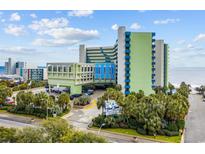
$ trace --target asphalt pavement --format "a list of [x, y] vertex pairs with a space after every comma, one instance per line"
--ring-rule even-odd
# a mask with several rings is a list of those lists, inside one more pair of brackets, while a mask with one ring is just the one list
[[24, 127], [35, 127], [35, 125], [25, 123], [21, 122], [13, 121], [10, 120], [0, 119], [0, 126], [7, 127], [21, 128]]
[[67, 115], [63, 117], [65, 119], [76, 128], [82, 130], [87, 130], [87, 128], [89, 124], [92, 120], [95, 117], [99, 115], [102, 111], [97, 109], [97, 103], [96, 105], [97, 99], [97, 98], [103, 95], [105, 91], [103, 90], [96, 90], [92, 96], [91, 94], [91, 100], [92, 98], [91, 104], [90, 104], [86, 106], [82, 109], [75, 109], [71, 110], [71, 112]]
[[202, 96], [195, 94], [191, 94], [189, 98], [190, 103], [190, 107], [188, 115], [186, 121], [185, 131], [184, 142], [187, 143], [205, 143], [205, 102], [202, 101]]

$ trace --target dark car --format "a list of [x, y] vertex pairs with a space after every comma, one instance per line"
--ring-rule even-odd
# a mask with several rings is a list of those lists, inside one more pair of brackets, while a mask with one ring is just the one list
[[95, 91], [91, 89], [90, 88], [87, 92], [88, 95], [92, 95], [94, 92]]
[[77, 98], [83, 95], [81, 94], [74, 94], [70, 96], [70, 100], [74, 100], [72, 99]]

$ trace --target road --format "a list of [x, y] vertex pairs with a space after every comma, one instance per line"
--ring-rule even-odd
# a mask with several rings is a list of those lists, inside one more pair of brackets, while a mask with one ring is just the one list
[[14, 121], [2, 119], [0, 119], [0, 126], [7, 127], [12, 127], [17, 128], [21, 127], [19, 128], [26, 127], [34, 127], [34, 125], [29, 124], [21, 122]]
[[198, 143], [205, 142], [205, 102], [202, 101], [202, 97], [200, 95], [192, 94], [191, 94], [189, 98], [190, 103], [190, 107], [188, 115], [186, 121], [185, 131], [185, 135], [184, 142], [187, 143]]
[[98, 97], [102, 96], [103, 95], [105, 91], [101, 90], [97, 90], [92, 96], [91, 94], [91, 100], [92, 98], [91, 104], [87, 106], [82, 109], [74, 109], [67, 115], [63, 117], [65, 119], [75, 127], [82, 130], [87, 130], [88, 123], [89, 124], [92, 120], [93, 118], [99, 115], [102, 111], [97, 109], [96, 101]]

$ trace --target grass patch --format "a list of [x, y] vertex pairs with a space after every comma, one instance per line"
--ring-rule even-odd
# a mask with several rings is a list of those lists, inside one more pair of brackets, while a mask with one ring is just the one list
[[36, 119], [42, 120], [40, 119], [44, 119], [46, 118], [41, 118], [37, 116], [28, 114], [14, 113], [6, 111], [7, 113], [15, 116], [24, 117]]
[[0, 110], [0, 113], [4, 113], [8, 111], [5, 110]]
[[[102, 130], [111, 132], [116, 133], [124, 134], [126, 135], [130, 135], [143, 138], [146, 139], [150, 139], [163, 142], [176, 143], [180, 143], [181, 141], [181, 135], [179, 136], [170, 136], [172, 137], [166, 136], [158, 135], [154, 137], [154, 136], [145, 135], [139, 134], [136, 130], [132, 129], [115, 128], [114, 128], [103, 128]], [[100, 128], [94, 127], [91, 128], [99, 129]]]

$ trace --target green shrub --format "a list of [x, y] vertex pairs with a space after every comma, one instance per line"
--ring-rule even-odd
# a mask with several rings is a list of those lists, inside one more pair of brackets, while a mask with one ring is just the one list
[[143, 128], [137, 128], [136, 130], [139, 134], [146, 135], [147, 135], [146, 129], [145, 131]]
[[137, 125], [137, 121], [133, 118], [129, 118], [128, 121], [128, 127], [132, 129], [136, 129]]
[[178, 136], [179, 135], [179, 131], [170, 131], [166, 129], [163, 130], [166, 136]]
[[91, 100], [90, 96], [82, 96], [78, 98], [75, 98], [74, 101], [74, 105], [83, 106], [88, 105], [89, 104]]
[[8, 107], [6, 106], [2, 106], [1, 108], [0, 106], [0, 110], [8, 110]]
[[92, 120], [93, 124], [93, 126], [98, 127], [102, 126], [100, 125], [106, 122], [105, 121], [106, 116], [102, 115], [98, 115], [100, 116], [96, 117]]
[[177, 124], [174, 122], [168, 122], [167, 129], [170, 131], [178, 131], [179, 130]]
[[179, 120], [176, 122], [176, 126], [177, 125], [179, 129], [184, 129], [185, 125], [185, 120]]
[[159, 130], [157, 132], [158, 135], [164, 135], [162, 136], [166, 135], [163, 129]]

